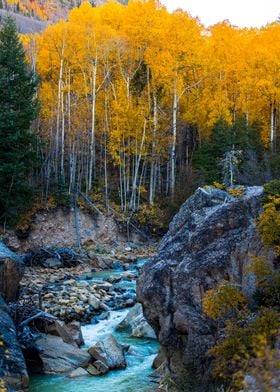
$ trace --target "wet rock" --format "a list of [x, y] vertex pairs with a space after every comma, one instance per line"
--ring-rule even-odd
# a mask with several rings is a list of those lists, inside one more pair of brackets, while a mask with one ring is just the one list
[[100, 290], [104, 289], [103, 290], [107, 291], [114, 286], [111, 283], [107, 282], [95, 282], [97, 281], [93, 282], [93, 287], [99, 290]]
[[131, 332], [131, 322], [143, 312], [142, 307], [143, 306], [139, 303], [137, 303], [134, 307], [130, 309], [125, 318], [116, 326], [116, 330], [121, 332], [126, 331]]
[[122, 369], [126, 368], [126, 361], [124, 355], [124, 350], [123, 346], [119, 344], [113, 336], [114, 335], [108, 334], [110, 335], [106, 335], [102, 342], [98, 342], [88, 350], [89, 354], [96, 360], [100, 360], [110, 369]]
[[89, 365], [87, 369], [87, 371], [90, 375], [95, 376], [101, 376], [107, 374], [109, 371], [109, 367], [103, 362], [99, 360], [98, 360], [94, 362], [95, 363]]
[[140, 315], [132, 321], [131, 326], [132, 329], [131, 334], [132, 337], [141, 338], [157, 339], [154, 331], [150, 325], [149, 325], [144, 317], [143, 313], [142, 315]]
[[90, 296], [89, 294], [88, 301], [89, 305], [91, 305], [95, 310], [96, 308], [96, 310], [100, 308], [101, 301], [94, 295], [92, 293]]
[[132, 307], [135, 303], [136, 301], [133, 299], [132, 298], [128, 299], [125, 303], [126, 307]]
[[72, 378], [76, 378], [88, 376], [89, 375], [87, 371], [83, 368], [80, 367], [76, 369], [71, 372], [68, 376], [68, 377]]
[[52, 335], [58, 336], [61, 337], [64, 342], [72, 345], [77, 347], [77, 343], [76, 343], [70, 330], [63, 321], [59, 320], [55, 320], [52, 324], [48, 326], [46, 332]]
[[154, 330], [151, 327], [147, 322], [143, 314], [142, 304], [138, 303], [131, 308], [125, 318], [117, 325], [116, 330], [119, 331], [126, 331], [131, 334], [132, 337], [143, 338], [149, 338], [154, 339], [156, 338]]
[[73, 321], [69, 323], [68, 322], [67, 326], [74, 340], [79, 347], [83, 345], [84, 345], [84, 341], [81, 329], [81, 323], [77, 321]]
[[116, 283], [120, 282], [122, 279], [122, 275], [117, 275], [119, 276], [112, 276], [107, 279], [108, 282], [113, 284]]
[[137, 275], [134, 273], [130, 271], [125, 271], [122, 275], [122, 277], [127, 279], [129, 280], [136, 279]]
[[42, 337], [35, 343], [43, 350], [40, 354], [40, 358], [43, 364], [42, 368], [43, 374], [54, 374], [65, 373], [74, 370], [78, 367], [84, 367], [89, 363], [91, 358], [87, 351], [76, 348], [72, 345], [64, 342], [60, 337], [49, 335], [42, 334]]
[[106, 320], [110, 318], [110, 312], [108, 311], [106, 311], [100, 315], [99, 320]]

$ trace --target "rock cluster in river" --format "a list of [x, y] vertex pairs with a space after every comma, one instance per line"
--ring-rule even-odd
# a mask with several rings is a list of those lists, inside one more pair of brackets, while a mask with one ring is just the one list
[[206, 291], [217, 286], [222, 280], [229, 280], [239, 283], [244, 293], [250, 294], [254, 289], [254, 277], [248, 273], [248, 267], [252, 256], [259, 256], [265, 253], [260, 240], [256, 225], [256, 219], [262, 210], [261, 200], [263, 193], [263, 187], [254, 187], [246, 188], [243, 196], [235, 198], [228, 193], [211, 187], [198, 189], [182, 206], [170, 225], [169, 231], [161, 243], [158, 256], [143, 267], [139, 278], [137, 291], [138, 299], [143, 305], [145, 315], [148, 321], [153, 327], [161, 344], [161, 351], [166, 359], [164, 367], [179, 390], [185, 389], [194, 392], [200, 391], [208, 392], [212, 391], [209, 369], [210, 361], [206, 354], [208, 350], [215, 342], [217, 330], [216, 325], [202, 313], [202, 301]]
[[[119, 286], [113, 284], [120, 281], [135, 281], [136, 275], [129, 271], [120, 272], [119, 276], [108, 278], [109, 281], [91, 281], [92, 271], [87, 267], [85, 268], [80, 266], [79, 268], [59, 269], [55, 270], [46, 268], [28, 268], [26, 275], [21, 283], [21, 301], [26, 301], [32, 298], [34, 302], [40, 304], [41, 309], [63, 320], [67, 321], [78, 320], [84, 322], [90, 322], [92, 317], [99, 314], [103, 310], [122, 308], [133, 306], [136, 300], [135, 293], [130, 292]], [[80, 275], [84, 275], [84, 280], [76, 277]]]
[[[39, 349], [36, 352], [32, 349], [26, 350], [25, 355], [28, 365], [29, 370], [33, 373], [50, 374], [60, 374], [68, 373], [69, 377], [73, 378], [85, 376], [85, 375], [98, 376], [106, 374], [111, 370], [120, 369], [125, 369], [127, 365], [126, 363], [125, 352], [129, 351], [129, 345], [123, 345], [119, 343], [112, 334], [105, 335], [102, 340], [98, 341], [86, 351], [79, 348], [80, 345], [84, 344], [79, 321], [72, 322], [67, 325], [63, 322], [59, 320], [50, 320], [46, 333], [41, 333], [40, 338], [36, 340], [36, 344]], [[116, 328], [117, 330], [126, 331], [134, 336], [134, 329], [137, 330], [137, 323], [140, 323], [140, 331], [136, 335], [143, 338], [156, 338], [152, 330], [143, 317], [142, 308], [141, 304], [136, 304], [128, 313], [122, 322]], [[106, 316], [110, 319], [110, 313]]]

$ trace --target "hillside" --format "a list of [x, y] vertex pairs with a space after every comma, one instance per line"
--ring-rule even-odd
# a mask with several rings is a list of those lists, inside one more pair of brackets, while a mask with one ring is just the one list
[[[30, 32], [42, 30], [45, 25], [34, 22], [34, 20], [55, 22], [67, 16], [69, 11], [73, 8], [80, 6], [83, 0], [0, 0], [0, 8], [1, 10], [0, 15], [4, 15], [8, 12], [13, 14], [16, 18], [22, 33], [23, 32]], [[107, 0], [89, 0], [90, 3], [95, 6], [99, 6], [107, 2]], [[30, 28], [27, 23], [31, 17], [32, 23]], [[119, 0], [120, 3], [126, 4], [128, 0]], [[23, 17], [27, 17], [28, 19], [23, 19]]]

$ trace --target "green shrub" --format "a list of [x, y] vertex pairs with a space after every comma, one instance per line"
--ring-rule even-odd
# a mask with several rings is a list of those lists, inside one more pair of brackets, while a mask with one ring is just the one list
[[280, 195], [280, 180], [273, 180], [268, 183], [264, 185], [264, 190], [266, 195], [275, 196]]

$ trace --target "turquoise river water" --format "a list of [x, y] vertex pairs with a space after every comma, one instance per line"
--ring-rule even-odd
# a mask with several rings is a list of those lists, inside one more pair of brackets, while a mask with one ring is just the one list
[[[82, 331], [85, 342], [85, 349], [99, 341], [107, 334], [111, 333], [115, 336], [119, 343], [131, 346], [126, 354], [127, 368], [124, 370], [110, 371], [107, 375], [99, 377], [94, 377], [70, 378], [65, 375], [54, 376], [42, 375], [31, 376], [30, 383], [30, 392], [130, 392], [148, 392], [153, 391], [157, 388], [151, 381], [150, 375], [153, 371], [151, 367], [153, 360], [158, 352], [158, 344], [155, 340], [130, 338], [127, 333], [115, 331], [115, 328], [126, 315], [129, 310], [111, 311], [109, 319], [100, 321], [93, 325], [89, 324], [82, 327]], [[108, 271], [104, 272], [93, 274], [93, 280], [101, 280], [113, 275], [119, 275], [121, 271]], [[124, 286], [128, 289], [135, 290], [135, 283], [128, 282], [123, 282], [117, 283]]]

